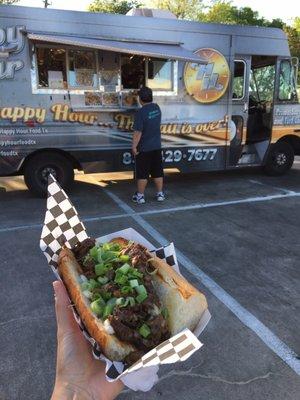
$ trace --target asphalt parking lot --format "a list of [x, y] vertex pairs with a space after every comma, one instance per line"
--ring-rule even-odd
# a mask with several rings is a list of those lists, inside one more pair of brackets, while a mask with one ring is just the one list
[[[167, 200], [162, 205], [153, 200], [154, 188], [149, 186], [147, 202], [143, 207], [130, 203], [133, 187], [129, 174], [78, 175], [70, 196], [90, 235], [96, 237], [132, 226], [155, 245], [173, 241], [178, 250], [183, 274], [207, 296], [212, 319], [200, 339], [205, 345], [184, 363], [161, 368], [159, 383], [149, 393], [133, 392], [127, 389], [119, 396], [120, 400], [164, 399], [209, 400], [236, 400], [247, 399], [298, 400], [300, 391], [300, 274], [299, 270], [300, 250], [300, 161], [298, 157], [290, 173], [281, 177], [268, 177], [256, 169], [217, 173], [182, 175], [173, 173], [167, 175]], [[36, 199], [27, 191], [21, 178], [0, 178], [0, 238], [1, 242], [0, 341], [0, 400], [45, 400], [50, 398], [55, 373], [56, 327], [51, 283], [54, 277], [39, 249], [39, 241], [46, 203], [44, 199]]]

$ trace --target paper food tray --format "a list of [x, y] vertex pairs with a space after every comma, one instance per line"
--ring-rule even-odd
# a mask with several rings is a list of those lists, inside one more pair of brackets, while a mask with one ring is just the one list
[[[94, 357], [106, 363], [106, 378], [110, 381], [121, 379], [125, 385], [134, 390], [149, 391], [158, 379], [157, 373], [160, 365], [174, 363], [188, 359], [191, 355], [203, 345], [197, 338], [207, 325], [211, 317], [208, 309], [204, 312], [194, 332], [186, 329], [170, 338], [145, 354], [140, 360], [128, 368], [121, 362], [112, 362], [103, 355], [97, 343], [89, 334], [73, 307], [74, 316], [84, 335], [91, 344]], [[53, 271], [56, 277], [60, 279], [57, 269], [58, 255], [63, 244], [72, 247], [78, 242], [88, 238], [85, 227], [81, 221], [75, 208], [66, 194], [56, 181], [50, 174], [48, 185], [48, 194], [46, 215], [40, 241], [40, 247]], [[180, 273], [177, 260], [174, 244], [172, 243], [160, 248], [156, 248], [133, 228], [129, 228], [96, 238], [99, 243], [107, 242], [116, 237], [120, 237], [138, 242], [148, 248], [153, 254], [162, 259]]]

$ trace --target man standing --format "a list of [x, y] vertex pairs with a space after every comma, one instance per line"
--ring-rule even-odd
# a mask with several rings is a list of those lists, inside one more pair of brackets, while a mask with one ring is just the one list
[[132, 200], [139, 204], [145, 204], [145, 198], [144, 194], [150, 174], [154, 180], [157, 192], [156, 197], [157, 201], [165, 201], [165, 196], [163, 190], [163, 170], [161, 150], [161, 134], [160, 130], [161, 118], [161, 112], [160, 108], [153, 100], [152, 90], [148, 87], [144, 87], [139, 90], [139, 99], [142, 106], [136, 113], [133, 126], [134, 134], [133, 132], [132, 152], [135, 157], [135, 171], [137, 182], [137, 192], [133, 195]]

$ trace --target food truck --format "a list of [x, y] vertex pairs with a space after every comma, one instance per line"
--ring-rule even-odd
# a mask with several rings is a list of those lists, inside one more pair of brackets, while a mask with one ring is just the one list
[[139, 9], [127, 15], [104, 14], [2, 5], [0, 9], [0, 176], [23, 175], [28, 188], [42, 196], [45, 192], [48, 174], [52, 173], [63, 186], [68, 186], [74, 178], [74, 168], [88, 173], [131, 170], [134, 162], [131, 152], [131, 139], [134, 114], [139, 105], [136, 91], [144, 84], [153, 90], [154, 100], [162, 109], [162, 149], [165, 168], [176, 168], [182, 172], [232, 169], [253, 166], [262, 166], [269, 174], [282, 174], [291, 168], [295, 155], [300, 154], [300, 109], [296, 89], [297, 60], [291, 58], [286, 35], [282, 30], [272, 28], [210, 24], [179, 20], [165, 13], [162, 19], [159, 11]]

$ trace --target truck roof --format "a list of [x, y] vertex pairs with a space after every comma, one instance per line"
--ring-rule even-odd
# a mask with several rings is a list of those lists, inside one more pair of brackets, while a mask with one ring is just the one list
[[76, 24], [98, 26], [96, 25], [116, 26], [131, 29], [133, 25], [134, 18], [134, 28], [149, 28], [153, 33], [153, 30], [193, 33], [217, 34], [243, 36], [260, 37], [275, 39], [288, 40], [283, 30], [276, 28], [236, 25], [210, 23], [205, 23], [193, 21], [165, 18], [158, 18], [139, 16], [132, 16], [116, 14], [108, 14], [88, 12], [64, 10], [10, 5], [0, 5], [0, 17], [16, 18], [16, 22], [21, 24], [23, 19], [32, 20], [38, 20], [42, 32], [43, 30], [43, 20], [47, 21], [47, 25], [53, 23], [53, 28], [58, 27], [52, 31], [61, 31], [60, 25], [66, 22], [71, 22]]

